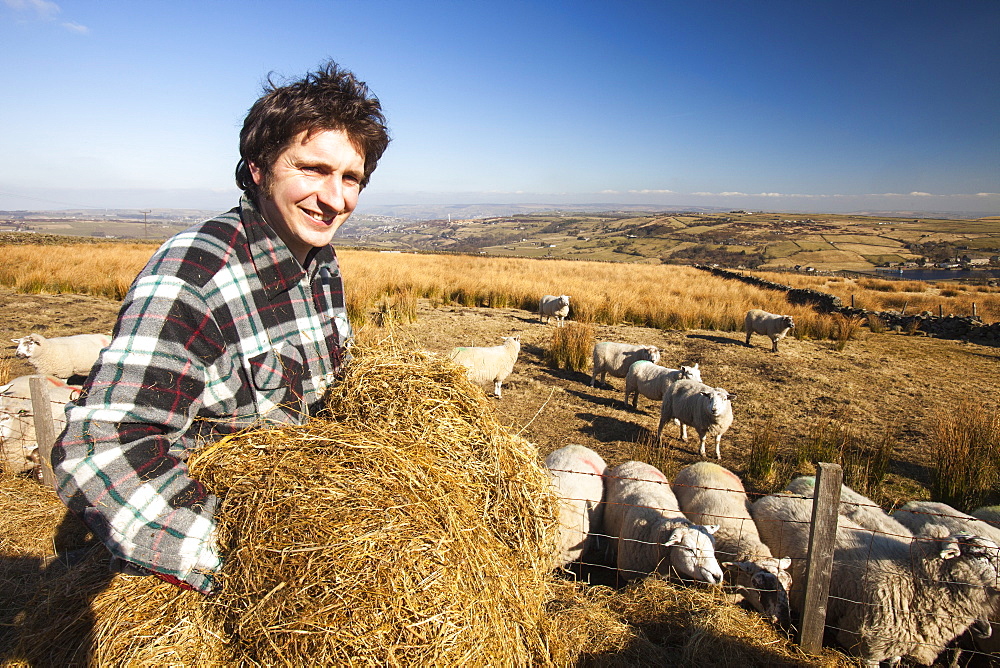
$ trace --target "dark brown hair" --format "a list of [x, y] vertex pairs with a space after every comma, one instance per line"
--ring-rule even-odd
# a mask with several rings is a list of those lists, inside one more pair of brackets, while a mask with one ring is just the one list
[[249, 163], [255, 164], [268, 179], [274, 162], [298, 134], [304, 131], [308, 134], [328, 130], [343, 130], [354, 146], [365, 157], [364, 176], [360, 186], [366, 186], [390, 140], [379, 100], [352, 72], [342, 69], [334, 61], [328, 61], [315, 72], [308, 73], [299, 80], [277, 87], [269, 76], [264, 93], [249, 110], [240, 133], [240, 157], [235, 174], [238, 187], [255, 195], [257, 188], [249, 168]]

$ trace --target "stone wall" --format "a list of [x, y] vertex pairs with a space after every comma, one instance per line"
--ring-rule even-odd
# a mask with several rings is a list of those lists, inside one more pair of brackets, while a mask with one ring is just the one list
[[1000, 345], [1000, 322], [985, 325], [979, 317], [949, 315], [941, 318], [927, 311], [910, 315], [903, 315], [896, 311], [875, 311], [844, 306], [838, 297], [812, 289], [796, 288], [732, 270], [702, 265], [694, 265], [698, 268], [723, 278], [740, 281], [757, 287], [785, 292], [790, 303], [811, 306], [821, 313], [838, 313], [850, 317], [863, 317], [876, 316], [882, 320], [890, 330], [916, 333], [950, 339], [965, 339], [992, 345]]

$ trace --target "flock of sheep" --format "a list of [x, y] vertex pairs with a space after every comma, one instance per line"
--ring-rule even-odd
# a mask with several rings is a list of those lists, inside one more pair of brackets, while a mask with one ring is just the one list
[[[750, 605], [778, 626], [787, 629], [802, 608], [813, 499], [813, 478], [796, 478], [785, 491], [751, 502], [738, 476], [717, 464], [705, 460], [682, 469], [673, 481], [647, 462], [629, 461], [610, 469], [597, 452], [578, 444], [554, 450], [546, 460], [552, 482], [562, 501], [555, 567], [564, 568], [574, 562], [613, 565], [625, 581], [657, 572], [712, 584], [727, 581]], [[1000, 651], [1000, 639], [987, 639], [1000, 621], [1000, 529], [943, 504], [913, 501], [889, 516], [874, 502], [844, 486], [842, 497], [826, 622], [840, 644], [870, 665], [903, 659], [929, 666], [948, 644], [965, 635], [974, 648], [985, 653]], [[594, 347], [591, 385], [606, 384], [607, 376], [625, 379], [624, 402], [636, 409], [639, 395], [661, 404], [657, 441], [668, 421], [678, 423], [684, 440], [689, 426], [699, 434], [701, 456], [706, 457], [706, 441], [712, 437], [720, 460], [720, 438], [732, 424], [732, 392], [704, 384], [698, 366], [662, 367], [656, 346], [599, 341]], [[517, 358], [517, 350], [508, 340], [503, 347], [455, 349], [451, 356], [469, 369], [468, 377], [480, 383], [494, 382], [497, 397]], [[779, 342], [794, 328], [792, 317], [754, 309], [745, 314], [746, 345], [754, 334], [769, 336], [776, 354]], [[569, 311], [569, 296], [546, 296], [539, 301], [539, 320], [561, 326]], [[997, 510], [982, 509], [974, 514], [998, 522]]]
[[[645, 462], [629, 461], [610, 469], [598, 453], [581, 445], [569, 445], [552, 452], [545, 461], [554, 488], [561, 499], [559, 541], [553, 566], [563, 569], [573, 562], [610, 563], [627, 580], [659, 572], [716, 585], [726, 580], [747, 603], [780, 628], [788, 629], [803, 604], [803, 583], [813, 503], [814, 479], [797, 478], [782, 492], [751, 502], [738, 476], [719, 465], [705, 460], [682, 469], [671, 483], [662, 472]], [[903, 658], [929, 665], [950, 642], [968, 632], [981, 652], [1000, 651], [1000, 638], [987, 639], [1000, 621], [1000, 507], [984, 508], [969, 516], [941, 503], [911, 502], [890, 515], [863, 496], [843, 486], [827, 620], [839, 643], [871, 664]], [[717, 459], [721, 437], [732, 424], [732, 393], [703, 383], [698, 364], [672, 369], [657, 365], [661, 352], [654, 346], [601, 341], [594, 346], [591, 387], [611, 376], [625, 379], [624, 402], [637, 408], [639, 394], [661, 405], [657, 440], [667, 422], [679, 424], [683, 440], [689, 426], [699, 434], [702, 458], [707, 438], [714, 438]], [[110, 338], [99, 334], [52, 338], [32, 334], [16, 340], [16, 355], [27, 359], [48, 381], [58, 430], [64, 422], [62, 407], [80, 390], [66, 380], [87, 374]], [[27, 375], [0, 387], [0, 437], [7, 471], [26, 472], [38, 465]], [[492, 385], [497, 398], [521, 351], [519, 336], [511, 336], [495, 347], [456, 347], [448, 357], [465, 367], [472, 382]], [[752, 309], [745, 319], [747, 345], [753, 333], [769, 336], [775, 353], [779, 342], [795, 326], [790, 317]], [[562, 325], [569, 311], [569, 297], [547, 295], [540, 300], [538, 319]]]
[[[607, 376], [625, 379], [624, 402], [636, 409], [639, 395], [661, 404], [661, 411], [656, 440], [661, 441], [664, 426], [671, 421], [680, 427], [680, 440], [686, 440], [689, 426], [699, 435], [700, 455], [706, 457], [706, 443], [709, 438], [714, 439], [716, 458], [721, 459], [721, 438], [733, 423], [732, 400], [737, 394], [704, 384], [697, 364], [673, 369], [658, 365], [661, 353], [656, 346], [604, 341], [595, 343], [592, 354], [593, 364], [590, 386], [607, 385]], [[519, 337], [504, 337], [502, 345], [482, 347], [456, 347], [448, 357], [467, 368], [467, 378], [478, 384], [493, 384], [495, 397], [502, 398], [502, 384], [512, 372], [520, 350]], [[778, 342], [795, 327], [792, 317], [755, 309], [747, 312], [745, 320], [746, 338], [749, 346], [752, 334], [767, 335], [772, 341], [772, 352], [778, 352]], [[569, 313], [570, 296], [545, 295], [539, 300], [538, 317], [545, 324], [554, 318], [557, 326], [562, 326]]]
[[[717, 584], [726, 579], [746, 602], [779, 627], [789, 629], [793, 615], [802, 611], [814, 487], [813, 477], [796, 478], [783, 491], [751, 502], [736, 474], [707, 460], [683, 468], [671, 482], [658, 468], [636, 460], [609, 468], [597, 452], [580, 445], [569, 445], [552, 452], [546, 460], [552, 484], [560, 498], [560, 532], [554, 566], [563, 568], [574, 562], [614, 565], [626, 581], [652, 573], [675, 574], [682, 579]], [[903, 658], [928, 666], [951, 643], [967, 632], [977, 651], [998, 652], [1000, 641], [990, 636], [994, 626], [1000, 631], [1000, 527], [1000, 508], [985, 508], [969, 516], [941, 503], [910, 502], [889, 516], [875, 503], [845, 486], [842, 492], [826, 622], [842, 646], [871, 665]]]

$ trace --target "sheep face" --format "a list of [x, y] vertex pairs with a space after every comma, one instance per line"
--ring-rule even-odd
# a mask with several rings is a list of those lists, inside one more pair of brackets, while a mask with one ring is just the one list
[[706, 409], [712, 416], [717, 417], [721, 416], [731, 409], [731, 398], [735, 398], [735, 394], [731, 394], [721, 388], [713, 388], [713, 391], [704, 391], [699, 393], [706, 398]]
[[669, 550], [670, 564], [682, 578], [707, 582], [712, 584], [721, 583], [723, 574], [715, 555], [713, 540], [711, 536], [719, 529], [716, 524], [706, 526], [696, 526], [680, 527], [674, 530], [668, 540], [661, 545]]
[[795, 325], [792, 316], [782, 316], [781, 321], [783, 328], [794, 329]]
[[656, 346], [646, 346], [646, 348], [649, 352], [649, 361], [655, 364], [659, 361], [660, 357], [660, 352]]
[[697, 363], [693, 366], [680, 366], [678, 379], [689, 379], [698, 382], [702, 382], [701, 374]]
[[37, 337], [33, 334], [17, 339], [11, 339], [11, 341], [18, 344], [15, 355], [20, 358], [30, 358], [34, 353], [36, 348], [40, 343]]
[[738, 562], [731, 564], [740, 570], [739, 582], [744, 583], [741, 587], [743, 595], [754, 608], [770, 619], [771, 623], [781, 628], [788, 629], [791, 625], [791, 616], [788, 592], [791, 587], [791, 576], [787, 570], [791, 564], [790, 558], [779, 559], [766, 559], [759, 562]]

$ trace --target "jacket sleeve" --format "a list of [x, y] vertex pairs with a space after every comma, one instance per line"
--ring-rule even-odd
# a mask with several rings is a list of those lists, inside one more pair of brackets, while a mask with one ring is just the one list
[[126, 298], [110, 346], [103, 351], [88, 380], [82, 398], [66, 406], [67, 425], [52, 451], [59, 496], [74, 510], [117, 557], [184, 582], [204, 593], [211, 591], [213, 575], [221, 565], [215, 541], [215, 513], [219, 500], [188, 475], [187, 461], [189, 442], [185, 437], [196, 418], [207, 388], [216, 393], [225, 385], [218, 369], [227, 362], [221, 333], [199, 292], [176, 277], [149, 275], [139, 277]]

